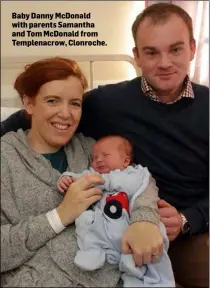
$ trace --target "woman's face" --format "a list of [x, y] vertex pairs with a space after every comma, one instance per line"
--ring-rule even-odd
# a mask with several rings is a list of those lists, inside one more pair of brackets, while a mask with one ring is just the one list
[[34, 99], [31, 99], [25, 95], [24, 100], [24, 104], [27, 111], [32, 116], [32, 127], [29, 133], [29, 142], [34, 150], [40, 153], [48, 153], [57, 151], [71, 139], [80, 121], [82, 109], [83, 89], [80, 81], [77, 77], [71, 76], [64, 80], [56, 80], [46, 83], [42, 86]]

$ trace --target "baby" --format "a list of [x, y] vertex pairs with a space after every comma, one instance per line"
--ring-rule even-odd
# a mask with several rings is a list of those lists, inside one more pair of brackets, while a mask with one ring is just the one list
[[[147, 188], [151, 176], [148, 170], [140, 165], [131, 166], [133, 154], [130, 142], [125, 138], [118, 136], [108, 136], [97, 141], [92, 150], [92, 164], [89, 170], [86, 170], [79, 174], [75, 174], [71, 172], [65, 172], [59, 179], [57, 185], [59, 191], [62, 192], [66, 191], [71, 183], [83, 175], [91, 173], [99, 173], [104, 181], [104, 184], [99, 186], [104, 191], [102, 199], [93, 205], [91, 209], [84, 212], [75, 220], [77, 240], [79, 249], [74, 260], [75, 265], [86, 271], [91, 271], [101, 268], [106, 261], [111, 264], [118, 264], [121, 272], [124, 283], [124, 287], [163, 287], [164, 285], [170, 287], [175, 287], [173, 274], [170, 261], [167, 252], [169, 243], [164, 226], [161, 222], [160, 228], [164, 239], [165, 246], [165, 250], [158, 263], [151, 264], [140, 267], [136, 267], [131, 254], [125, 256], [121, 252], [121, 241], [123, 233], [129, 224], [130, 212], [132, 211], [136, 198]], [[155, 195], [157, 190], [154, 190]]]
[[[120, 136], [106, 136], [101, 139], [93, 146], [92, 155], [92, 166], [91, 173], [94, 172], [93, 169], [97, 172], [101, 174], [106, 174], [112, 171], [117, 169], [122, 170], [126, 169], [132, 161], [132, 146], [128, 140]], [[65, 172], [58, 180], [57, 187], [60, 192], [63, 192], [67, 190], [70, 184], [74, 181], [72, 173]], [[87, 174], [87, 170], [82, 173], [83, 174]]]

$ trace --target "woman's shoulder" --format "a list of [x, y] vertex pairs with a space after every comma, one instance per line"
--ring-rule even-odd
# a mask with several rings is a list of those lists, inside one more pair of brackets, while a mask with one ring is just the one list
[[67, 145], [68, 146], [70, 146], [81, 145], [85, 150], [92, 151], [92, 147], [95, 143], [96, 141], [94, 139], [90, 137], [84, 136], [84, 134], [80, 133], [75, 133], [71, 140]]
[[92, 147], [96, 141], [92, 138], [84, 136], [82, 133], [75, 133], [70, 142], [66, 145], [65, 150], [67, 158], [67, 163], [68, 161], [69, 165], [74, 172], [78, 173], [90, 167], [92, 156], [91, 158], [92, 151]]
[[6, 152], [10, 153], [13, 151], [17, 151], [19, 146], [22, 146], [25, 141], [26, 137], [26, 136], [25, 132], [21, 129], [20, 129], [16, 132], [12, 131], [7, 133], [1, 137], [1, 154], [5, 155]]
[[1, 151], [7, 149], [7, 147], [11, 147], [15, 146], [13, 145], [13, 141], [15, 136], [15, 134], [18, 132], [9, 132], [7, 133], [1, 137]]
[[76, 138], [83, 144], [84, 142], [84, 145], [90, 145], [92, 148], [92, 145], [94, 145], [96, 141], [92, 138], [90, 137], [84, 136], [84, 134], [82, 133], [76, 133], [74, 136], [74, 138]]

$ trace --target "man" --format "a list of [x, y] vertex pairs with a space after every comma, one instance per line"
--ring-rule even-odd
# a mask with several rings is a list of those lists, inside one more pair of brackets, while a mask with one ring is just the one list
[[[209, 164], [208, 160], [209, 138], [209, 88], [190, 82], [188, 75], [189, 65], [195, 54], [196, 44], [193, 35], [192, 21], [189, 15], [179, 7], [171, 4], [159, 3], [150, 6], [137, 16], [132, 28], [135, 45], [133, 51], [136, 62], [142, 71], [142, 76], [129, 81], [100, 87], [87, 93], [84, 102], [82, 122], [79, 129], [86, 135], [97, 139], [106, 135], [118, 134], [128, 138], [133, 143], [135, 163], [147, 166], [155, 179], [159, 188], [159, 195], [161, 199], [158, 205], [161, 218], [166, 227], [168, 236], [171, 241], [170, 255], [175, 275], [176, 281], [186, 287], [208, 287], [208, 246], [209, 198]], [[4, 132], [22, 127], [26, 128], [25, 118], [20, 115], [15, 117], [16, 124], [11, 129], [12, 117], [1, 124]]]

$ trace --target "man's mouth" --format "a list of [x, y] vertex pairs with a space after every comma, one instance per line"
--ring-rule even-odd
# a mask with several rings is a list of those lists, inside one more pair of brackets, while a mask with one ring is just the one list
[[170, 72], [172, 73], [163, 73], [156, 75], [160, 77], [165, 77], [170, 76], [174, 74], [174, 72]]

